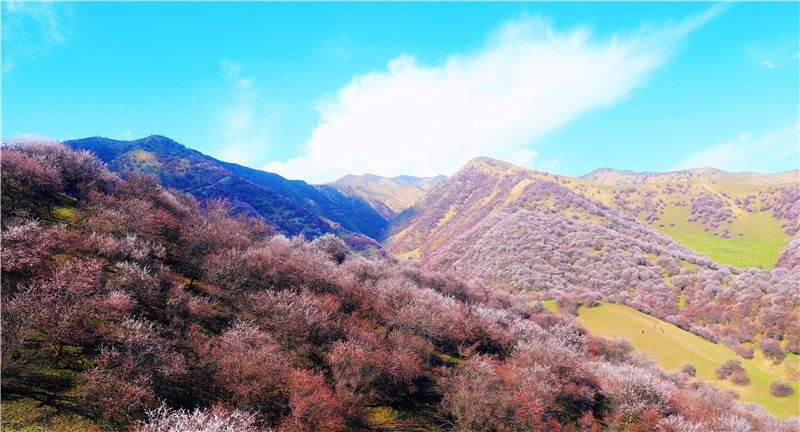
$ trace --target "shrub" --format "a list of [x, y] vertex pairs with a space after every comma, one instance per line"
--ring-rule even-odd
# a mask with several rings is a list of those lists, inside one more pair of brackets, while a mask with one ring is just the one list
[[719, 366], [715, 369], [715, 373], [718, 379], [722, 380], [727, 378], [733, 374], [739, 372], [744, 374], [744, 370], [741, 364], [741, 360], [737, 359], [729, 359], [724, 362]]
[[135, 432], [182, 432], [186, 431], [199, 432], [254, 432], [267, 431], [256, 427], [256, 417], [249, 413], [237, 410], [229, 410], [217, 405], [207, 409], [198, 408], [193, 411], [177, 410], [172, 410], [163, 404], [160, 408], [148, 412], [148, 420], [140, 424]]
[[482, 430], [500, 426], [505, 418], [511, 402], [502, 379], [498, 374], [499, 365], [497, 361], [489, 357], [476, 356], [459, 366], [455, 372], [449, 376], [445, 384], [445, 393], [443, 401], [443, 408], [452, 416], [457, 427], [467, 429]]
[[249, 410], [258, 410], [265, 414], [277, 416], [284, 411], [289, 402], [285, 390], [288, 386], [290, 370], [289, 359], [283, 354], [271, 335], [260, 332], [256, 327], [246, 321], [239, 321], [218, 337], [210, 351], [211, 357], [217, 365], [217, 372], [213, 382], [237, 408]]
[[559, 312], [575, 316], [579, 315], [578, 314], [577, 308], [578, 306], [577, 301], [574, 297], [568, 296], [559, 296], [555, 301], [555, 303], [558, 308]]
[[686, 362], [681, 366], [680, 371], [681, 372], [693, 377], [696, 375], [696, 368], [690, 363]]
[[737, 371], [733, 373], [732, 373], [730, 378], [731, 382], [737, 385], [747, 385], [750, 383], [750, 379], [744, 371]]
[[671, 395], [675, 390], [674, 386], [660, 377], [657, 371], [628, 364], [617, 365], [605, 363], [597, 363], [597, 374], [601, 379], [600, 383], [603, 394], [612, 402], [617, 414], [621, 415], [625, 418], [631, 415], [638, 417], [651, 410], [661, 413], [668, 412]]
[[2, 197], [4, 217], [48, 204], [52, 201], [55, 194], [62, 186], [61, 176], [55, 169], [43, 165], [29, 156], [13, 148], [3, 148], [2, 173]]
[[289, 401], [290, 415], [283, 419], [281, 430], [286, 432], [339, 431], [344, 427], [345, 421], [343, 404], [334, 394], [333, 390], [326, 384], [323, 376], [312, 373], [306, 370], [297, 370], [292, 374], [291, 383], [291, 396]]
[[777, 379], [771, 382], [770, 385], [770, 394], [776, 397], [787, 397], [793, 395], [795, 392], [794, 388], [788, 383], [785, 381]]
[[349, 249], [343, 240], [342, 240], [334, 234], [329, 233], [317, 238], [310, 243], [315, 246], [327, 254], [330, 259], [337, 264], [341, 264], [345, 259], [349, 253]]
[[767, 338], [762, 340], [759, 344], [759, 346], [766, 357], [773, 359], [776, 363], [781, 361], [784, 359], [785, 355], [780, 346], [780, 342], [772, 338]]

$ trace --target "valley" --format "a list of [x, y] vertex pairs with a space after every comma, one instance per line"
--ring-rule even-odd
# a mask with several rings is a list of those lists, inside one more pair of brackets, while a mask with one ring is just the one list
[[0, 0], [0, 106], [0, 432], [800, 432], [800, 30], [800, 1], [776, 2], [177, 2]]
[[[740, 419], [759, 431], [790, 424], [800, 412], [798, 387], [800, 240], [796, 237], [797, 185], [789, 175], [734, 174], [705, 169], [667, 174], [598, 171], [584, 179], [534, 171], [491, 158], [476, 158], [450, 177], [351, 175], [325, 185], [315, 185], [213, 159], [164, 137], [154, 136], [131, 142], [95, 138], [57, 143], [36, 141], [4, 144], [3, 192], [4, 312], [3, 391], [14, 396], [3, 401], [5, 430], [20, 430], [25, 421], [83, 432], [181, 417], [180, 407], [205, 406], [195, 416], [210, 415], [218, 400], [233, 404], [219, 413], [229, 420], [276, 425], [286, 430], [410, 430], [495, 427], [528, 430], [546, 424], [577, 430], [661, 427], [680, 432], [687, 425], [704, 430], [728, 430], [724, 419]], [[739, 384], [717, 377], [717, 367], [737, 358], [749, 383]], [[696, 371], [692, 376], [675, 372], [689, 362]], [[790, 394], [774, 397], [776, 381]], [[647, 405], [630, 405], [629, 398], [646, 398]], [[159, 399], [172, 406], [156, 413]], [[617, 382], [639, 389], [628, 394]]]
[[[531, 170], [485, 156], [473, 159], [452, 176], [387, 178], [369, 174], [349, 176], [319, 187], [210, 158], [163, 137], [155, 136], [125, 143], [94, 139], [67, 142], [71, 147], [89, 149], [104, 157], [117, 172], [155, 173], [161, 180], [203, 199], [218, 197], [231, 200], [235, 211], [260, 216], [288, 236], [302, 231], [309, 239], [331, 231], [365, 256], [392, 255], [401, 259], [417, 260], [427, 269], [452, 272], [464, 278], [476, 278], [489, 285], [507, 291], [575, 304], [584, 301], [607, 301], [635, 308], [741, 353], [746, 353], [748, 344], [777, 339], [786, 353], [800, 354], [800, 330], [792, 322], [797, 319], [798, 246], [790, 246], [800, 223], [800, 180], [792, 181], [800, 171], [773, 174], [729, 173], [709, 167], [666, 173], [641, 173], [603, 168], [578, 178]], [[306, 220], [287, 211], [271, 212], [251, 203], [263, 200], [256, 189], [242, 197], [237, 190], [260, 187], [296, 214], [303, 211]], [[186, 187], [202, 177], [210, 186]], [[298, 227], [314, 226], [317, 232]]]

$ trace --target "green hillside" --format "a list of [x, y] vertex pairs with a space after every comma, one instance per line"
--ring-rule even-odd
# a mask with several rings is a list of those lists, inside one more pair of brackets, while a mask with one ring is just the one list
[[733, 385], [729, 380], [718, 380], [714, 374], [714, 368], [726, 360], [738, 357], [733, 351], [722, 345], [712, 343], [673, 325], [625, 306], [607, 303], [594, 308], [579, 308], [579, 321], [594, 334], [609, 337], [619, 337], [631, 340], [638, 349], [651, 354], [661, 367], [667, 370], [675, 370], [688, 361], [697, 369], [697, 377], [714, 382], [721, 388], [733, 388], [740, 396], [740, 402], [757, 402], [779, 417], [800, 414], [800, 384], [791, 382], [796, 391], [792, 397], [778, 398], [769, 395], [769, 385], [771, 381], [784, 377], [777, 375], [782, 368], [770, 365], [758, 358], [751, 360], [742, 360], [742, 364], [751, 380], [751, 384], [744, 386]]
[[739, 217], [735, 229], [734, 237], [727, 239], [716, 236], [710, 231], [704, 231], [703, 227], [695, 224], [686, 222], [686, 217], [681, 213], [688, 212], [685, 208], [677, 207], [668, 212], [674, 215], [675, 227], [667, 224], [663, 227], [655, 227], [661, 232], [670, 236], [681, 243], [712, 258], [718, 263], [729, 264], [739, 267], [761, 267], [765, 269], [772, 269], [778, 256], [784, 250], [790, 239], [783, 230], [779, 221], [766, 212], [750, 213], [742, 213]]
[[[780, 253], [791, 239], [782, 227], [785, 220], [776, 218], [772, 209], [774, 202], [781, 197], [783, 187], [796, 187], [796, 183], [787, 183], [776, 185], [753, 185], [729, 184], [700, 180], [685, 180], [679, 183], [647, 183], [621, 187], [609, 185], [579, 183], [575, 181], [565, 185], [588, 197], [631, 214], [650, 226], [691, 248], [708, 256], [720, 264], [730, 264], [740, 267], [759, 267], [771, 269]], [[716, 227], [701, 220], [692, 220], [692, 200], [698, 200], [703, 194], [721, 203], [721, 208], [730, 212], [730, 217], [721, 218]], [[735, 200], [744, 201], [749, 195], [751, 202], [748, 206], [736, 205]], [[658, 219], [647, 220], [648, 214], [654, 214]]]

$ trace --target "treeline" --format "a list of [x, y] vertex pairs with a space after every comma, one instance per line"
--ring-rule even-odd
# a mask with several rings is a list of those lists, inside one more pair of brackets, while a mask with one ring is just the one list
[[331, 234], [312, 241], [279, 235], [260, 219], [231, 217], [225, 201], [198, 202], [191, 197], [162, 188], [152, 177], [134, 175], [121, 180], [89, 153], [73, 151], [54, 143], [37, 139], [5, 144], [2, 150], [2, 345], [2, 399], [25, 397], [62, 410], [79, 413], [111, 428], [157, 432], [182, 430], [309, 431], [371, 429], [370, 407], [387, 407], [422, 419], [430, 428], [499, 431], [618, 430], [799, 431], [797, 418], [780, 422], [757, 405], [737, 402], [732, 394], [684, 374], [667, 373], [633, 353], [630, 343], [593, 337], [566, 315], [557, 315], [521, 296], [386, 258], [372, 261], [355, 254], [339, 239]]

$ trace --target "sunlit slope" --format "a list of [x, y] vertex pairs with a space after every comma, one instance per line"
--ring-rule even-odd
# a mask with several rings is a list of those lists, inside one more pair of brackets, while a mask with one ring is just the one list
[[361, 175], [347, 175], [327, 185], [335, 188], [344, 195], [362, 200], [382, 215], [388, 219], [394, 218], [401, 212], [416, 203], [424, 194], [446, 178], [445, 176], [427, 177], [402, 176], [388, 178], [370, 174]]
[[733, 385], [729, 380], [718, 380], [714, 373], [714, 368], [729, 358], [739, 358], [733, 351], [722, 345], [715, 344], [663, 321], [625, 306], [608, 303], [603, 303], [596, 308], [579, 308], [579, 318], [582, 324], [594, 334], [609, 337], [620, 337], [631, 340], [637, 349], [649, 353], [665, 370], [678, 370], [686, 361], [694, 365], [697, 371], [697, 377], [712, 381], [722, 388], [733, 388], [740, 396], [740, 401], [757, 402], [779, 417], [800, 414], [800, 384], [792, 381], [791, 385], [797, 390], [793, 396], [786, 398], [777, 398], [769, 394], [769, 383], [783, 376], [778, 375], [783, 367], [768, 365], [762, 360], [742, 360], [742, 364], [751, 380], [750, 384], [746, 386]]
[[618, 186], [648, 183], [672, 183], [684, 180], [699, 180], [713, 182], [735, 184], [762, 185], [770, 185], [787, 183], [797, 181], [800, 170], [794, 170], [772, 174], [764, 174], [753, 172], [727, 172], [719, 169], [708, 167], [697, 168], [670, 172], [639, 172], [609, 168], [599, 168], [579, 178], [597, 183]]
[[531, 170], [489, 158], [476, 158], [454, 175], [427, 194], [414, 206], [401, 215], [386, 243], [397, 254], [413, 257], [424, 255], [451, 234], [474, 224], [475, 220], [509, 204], [535, 179], [554, 182], [584, 196], [635, 217], [649, 226], [722, 264], [770, 269], [797, 229], [799, 213], [797, 171], [767, 175], [755, 173], [733, 173], [707, 168], [675, 173], [630, 173], [616, 170], [599, 171], [589, 177], [603, 182], [626, 181], [637, 184], [614, 185]]
[[572, 183], [564, 185], [604, 204], [622, 210], [689, 247], [710, 257], [719, 263], [735, 265], [739, 267], [758, 266], [769, 269], [773, 268], [776, 259], [791, 238], [784, 224], [791, 223], [790, 218], [782, 217], [788, 206], [796, 205], [796, 198], [789, 197], [789, 193], [796, 193], [798, 183], [787, 183], [770, 185], [738, 184], [728, 184], [703, 180], [684, 180], [674, 183], [649, 183], [625, 186], [604, 185], [569, 179]]

